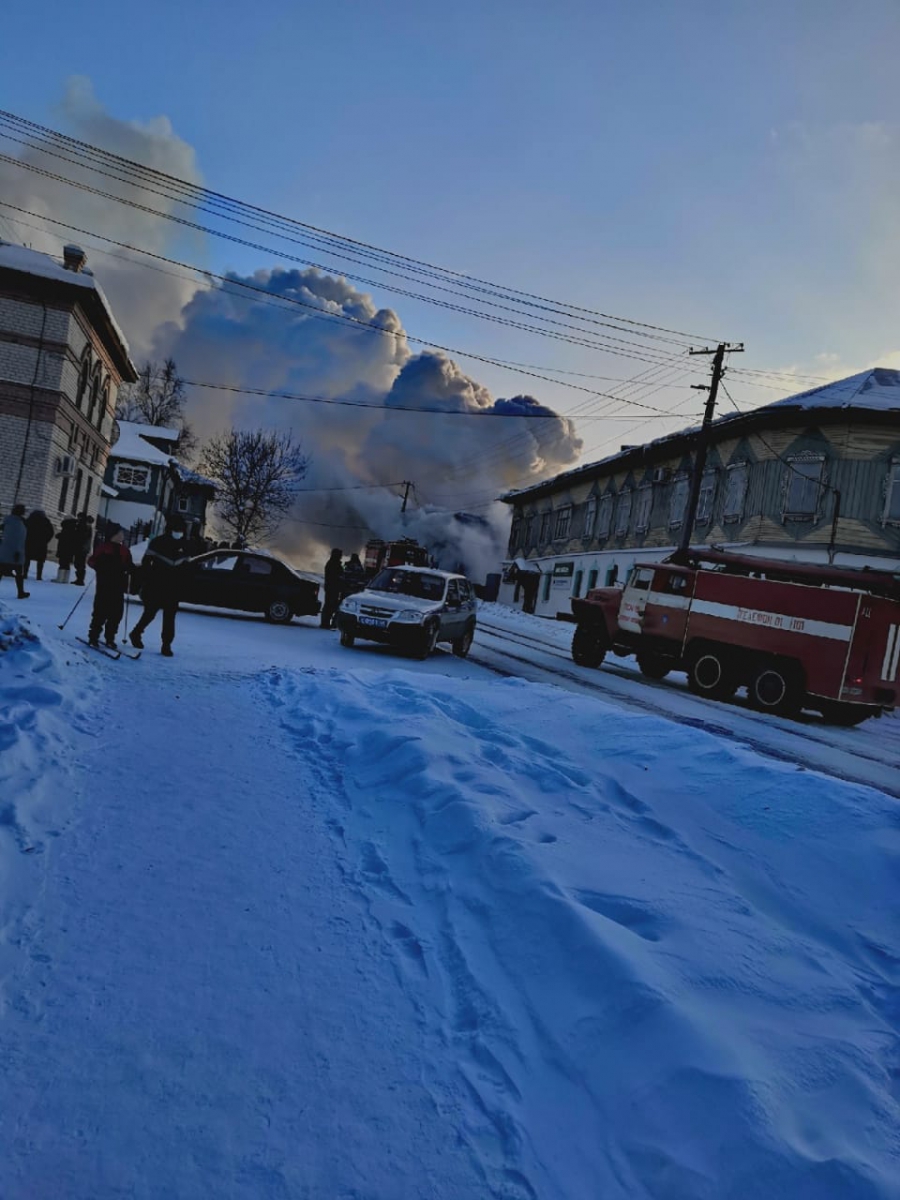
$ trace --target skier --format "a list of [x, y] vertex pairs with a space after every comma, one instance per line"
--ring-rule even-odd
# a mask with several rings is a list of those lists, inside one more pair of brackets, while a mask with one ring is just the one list
[[18, 599], [28, 598], [29, 594], [24, 588], [24, 567], [27, 530], [24, 519], [25, 505], [18, 504], [13, 506], [10, 515], [3, 520], [0, 536], [0, 577], [10, 574], [14, 576], [17, 587]]
[[100, 634], [103, 629], [105, 646], [116, 650], [116, 638], [124, 608], [124, 600], [129, 574], [133, 566], [130, 550], [124, 545], [124, 531], [118, 524], [110, 523], [107, 527], [106, 536], [87, 561], [87, 565], [94, 569], [96, 576], [96, 593], [87, 642], [93, 647], [98, 647]]
[[84, 586], [85, 582], [85, 572], [88, 555], [92, 552], [94, 531], [93, 526], [93, 518], [82, 512], [77, 519], [75, 545], [73, 555], [73, 562], [76, 574], [75, 585]]
[[175, 635], [175, 621], [179, 600], [179, 570], [190, 558], [184, 539], [185, 524], [182, 518], [174, 516], [169, 519], [165, 533], [151, 540], [144, 554], [141, 573], [141, 589], [144, 608], [141, 618], [129, 635], [131, 644], [137, 649], [143, 649], [142, 635], [161, 609], [163, 614], [162, 625], [162, 656], [173, 657], [172, 645]]
[[41, 581], [49, 544], [54, 536], [54, 527], [41, 509], [35, 509], [28, 517], [26, 521], [26, 538], [24, 572], [24, 578], [27, 580], [32, 560], [36, 565], [36, 579]]
[[341, 588], [343, 572], [341, 563], [342, 555], [342, 549], [333, 549], [324, 570], [324, 603], [321, 615], [321, 627], [327, 629], [333, 628], [335, 615], [341, 599]]
[[78, 523], [74, 518], [70, 517], [63, 520], [57, 539], [57, 547], [58, 569], [55, 583], [68, 583], [71, 565], [77, 544], [78, 534]]

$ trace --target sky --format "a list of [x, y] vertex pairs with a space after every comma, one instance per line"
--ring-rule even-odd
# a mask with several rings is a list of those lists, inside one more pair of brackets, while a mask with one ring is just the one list
[[[444, 4], [387, 0], [377, 7], [338, 0], [327, 5], [271, 0], [255, 7], [224, 1], [138, 5], [47, 2], [4, 13], [0, 106], [60, 129], [72, 115], [64, 101], [72, 76], [116, 120], [146, 123], [163, 116], [195, 157], [197, 177], [214, 189], [359, 239], [545, 296], [697, 334], [746, 343], [739, 365], [833, 378], [879, 363], [900, 365], [896, 277], [900, 268], [900, 102], [895, 59], [900, 10], [893, 0], [715, 3], [690, 0], [668, 5], [529, 0]], [[487, 356], [627, 379], [641, 364], [474, 320], [383, 291], [373, 292], [374, 306], [392, 308], [412, 335]], [[496, 397], [528, 392], [564, 413], [585, 399], [579, 393], [490, 366], [459, 360]], [[670, 423], [582, 422], [580, 452], [595, 457], [629, 440], [678, 427]], [[238, 247], [209, 242], [196, 250], [207, 267], [249, 273], [278, 262]], [[734, 376], [728, 387], [743, 406], [755, 406], [810, 385], [769, 379], [765, 389]], [[697, 403], [684, 382], [655, 401], [691, 414]]]

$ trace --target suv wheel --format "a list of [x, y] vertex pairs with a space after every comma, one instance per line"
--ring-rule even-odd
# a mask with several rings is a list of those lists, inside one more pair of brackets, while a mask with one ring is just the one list
[[271, 601], [265, 613], [266, 619], [273, 623], [285, 624], [290, 623], [293, 614], [289, 604], [286, 600], [280, 599], [276, 599]]
[[452, 645], [453, 654], [458, 657], [465, 658], [470, 651], [474, 636], [474, 628], [470, 626], [465, 631], [461, 637], [453, 640]]
[[347, 630], [341, 630], [340, 635], [340, 646], [348, 648], [353, 648], [355, 644], [355, 636]]
[[436, 622], [431, 622], [423, 632], [418, 652], [416, 657], [422, 660], [426, 660], [435, 649], [437, 645], [439, 634], [439, 624]]

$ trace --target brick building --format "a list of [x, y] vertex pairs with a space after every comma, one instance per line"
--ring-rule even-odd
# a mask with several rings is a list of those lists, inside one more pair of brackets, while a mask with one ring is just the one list
[[6, 514], [17, 501], [31, 510], [41, 507], [57, 527], [62, 518], [84, 511], [96, 516], [114, 425], [114, 413], [119, 384], [138, 379], [125, 339], [118, 327], [103, 292], [85, 263], [85, 255], [78, 247], [66, 246], [62, 260], [16, 245], [0, 242], [0, 514]]

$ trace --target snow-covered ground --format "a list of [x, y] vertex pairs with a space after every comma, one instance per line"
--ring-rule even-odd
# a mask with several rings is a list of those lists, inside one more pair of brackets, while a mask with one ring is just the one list
[[[283, 629], [252, 619], [183, 612], [171, 662], [149, 647], [140, 662], [108, 662], [57, 630], [76, 589], [34, 582], [31, 599], [0, 607], [0, 1189], [3, 1200], [43, 1197], [231, 1198], [642, 1200], [888, 1200], [900, 1175], [900, 916], [897, 909], [900, 821], [894, 796], [835, 776], [858, 771], [850, 752], [813, 741], [825, 727], [774, 722], [605, 671], [550, 678], [572, 630], [486, 607], [473, 662], [441, 653], [419, 664], [374, 646], [348, 651], [308, 620]], [[883, 720], [849, 732], [858, 756], [888, 770], [895, 725]], [[814, 773], [791, 748], [809, 743], [831, 774]], [[596, 690], [604, 674], [635, 693]], [[640, 707], [639, 690], [671, 714]], [[502, 636], [520, 641], [503, 660]]]

